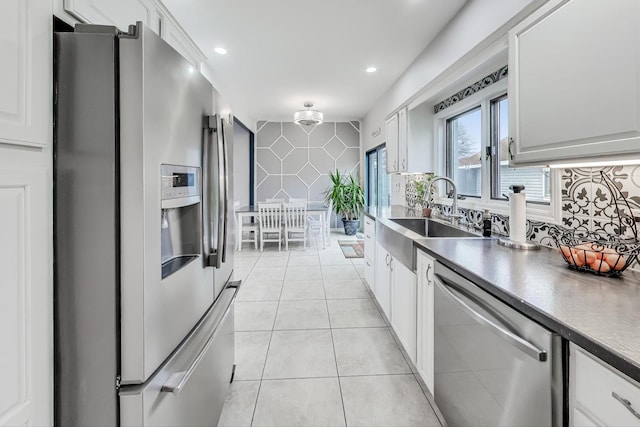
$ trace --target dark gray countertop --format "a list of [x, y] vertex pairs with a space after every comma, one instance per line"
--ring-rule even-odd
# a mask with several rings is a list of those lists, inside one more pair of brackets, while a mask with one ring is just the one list
[[[636, 380], [640, 382], [640, 274], [629, 270], [625, 271], [621, 278], [608, 278], [570, 270], [563, 259], [555, 250], [544, 248], [539, 251], [521, 251], [497, 245], [497, 239], [481, 238], [464, 239], [444, 238], [414, 239], [414, 246], [435, 257], [438, 261], [462, 275], [493, 295], [551, 330], [555, 331]], [[369, 210], [368, 215], [374, 218], [407, 217], [407, 208], [393, 207], [381, 211]]]

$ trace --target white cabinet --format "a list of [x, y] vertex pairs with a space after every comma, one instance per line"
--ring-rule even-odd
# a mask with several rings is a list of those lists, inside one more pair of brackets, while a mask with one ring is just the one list
[[509, 32], [509, 128], [513, 164], [546, 164], [571, 160], [601, 159], [603, 155], [608, 157], [640, 155], [640, 61], [640, 26], [638, 22], [640, 3], [636, 0], [615, 0], [615, 6], [601, 0], [551, 0]]
[[399, 139], [398, 116], [399, 115], [395, 114], [387, 119], [385, 128], [386, 130], [386, 169], [387, 173], [394, 173], [399, 172]]
[[201, 62], [207, 59], [205, 56], [190, 38], [186, 34], [175, 20], [169, 15], [165, 15], [162, 22], [162, 27], [161, 36], [169, 44], [195, 67]]
[[48, 145], [52, 129], [52, 49], [52, 11], [50, 2], [31, 0], [3, 0], [0, 7], [0, 56], [1, 60], [0, 75], [0, 143], [40, 147]]
[[387, 173], [420, 172], [433, 172], [433, 112], [430, 105], [424, 104], [409, 110], [406, 106], [388, 118], [386, 122]]
[[380, 244], [376, 242], [375, 286], [374, 293], [376, 298], [384, 313], [390, 321], [394, 331], [400, 340], [411, 360], [415, 363], [416, 359], [416, 342], [417, 336], [416, 327], [416, 312], [417, 308], [416, 295], [416, 274], [397, 260]]
[[385, 248], [381, 244], [376, 242], [375, 280], [374, 294], [380, 306], [388, 319], [391, 319], [391, 256]]
[[572, 344], [570, 348], [571, 379], [570, 390], [570, 408], [572, 416], [571, 425], [576, 426], [589, 426], [593, 425], [606, 426], [640, 426], [640, 418], [633, 412], [640, 411], [640, 385], [623, 374], [588, 353], [579, 347]]
[[417, 255], [417, 353], [416, 366], [420, 375], [431, 393], [434, 394], [434, 285], [434, 259], [422, 251], [418, 249]]
[[177, 22], [166, 8], [160, 1], [148, 0], [64, 0], [64, 6], [65, 10], [82, 21], [87, 23], [117, 26], [121, 31], [127, 31], [129, 26], [137, 21], [141, 21], [159, 35], [196, 68], [206, 57]]
[[415, 364], [416, 360], [417, 322], [417, 315], [416, 274], [397, 260], [391, 257], [390, 267], [391, 271], [391, 323], [395, 331], [411, 360]]
[[365, 215], [364, 220], [364, 269], [365, 279], [370, 289], [374, 291], [375, 285], [375, 260], [376, 262], [375, 253], [376, 248], [375, 235], [375, 229], [376, 225], [375, 220]]
[[137, 21], [141, 21], [159, 35], [161, 18], [157, 8], [154, 2], [150, 0], [64, 0], [64, 6], [65, 10], [82, 21], [87, 23], [116, 26], [123, 31], [127, 31], [129, 26], [133, 24]]

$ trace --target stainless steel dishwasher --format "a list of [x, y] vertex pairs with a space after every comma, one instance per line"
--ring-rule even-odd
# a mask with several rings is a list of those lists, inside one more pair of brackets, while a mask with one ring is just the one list
[[562, 373], [561, 338], [508, 306], [460, 275], [439, 263], [435, 264], [435, 320], [434, 367], [435, 373], [434, 396], [436, 404], [449, 426], [562, 426]]

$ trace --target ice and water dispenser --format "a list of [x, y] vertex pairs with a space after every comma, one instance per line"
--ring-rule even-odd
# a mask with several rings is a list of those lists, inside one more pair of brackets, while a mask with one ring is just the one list
[[162, 278], [169, 276], [199, 257], [202, 251], [201, 202], [201, 179], [200, 168], [194, 167], [162, 164], [161, 169], [161, 252]]

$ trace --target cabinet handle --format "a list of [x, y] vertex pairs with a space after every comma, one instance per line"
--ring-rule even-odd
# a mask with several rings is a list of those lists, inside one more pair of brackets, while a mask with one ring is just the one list
[[367, 261], [366, 262], [367, 266], [369, 266], [370, 268], [371, 264]]
[[396, 170], [397, 168], [397, 161], [394, 160], [394, 162], [393, 166], [394, 164], [393, 169]]
[[367, 234], [366, 237], [370, 239], [371, 237], [371, 236]]
[[385, 259], [385, 264], [388, 266], [390, 266], [389, 255], [390, 254], [386, 254]]
[[514, 145], [514, 141], [512, 137], [509, 138], [508, 151], [509, 157], [512, 161], [514, 158], [514, 156], [512, 150], [512, 146]]
[[612, 392], [612, 397], [618, 401], [631, 413], [637, 418], [640, 419], [640, 413], [637, 412], [632, 406], [631, 402], [627, 399], [623, 398], [615, 392]]
[[390, 258], [389, 267], [392, 272], [394, 270], [393, 265], [394, 260], [391, 256]]
[[428, 264], [426, 271], [426, 277], [428, 286], [432, 285], [431, 284], [431, 281], [429, 277], [429, 273], [432, 267], [431, 264]]
[[406, 169], [406, 159], [403, 159], [402, 162], [402, 169]]

